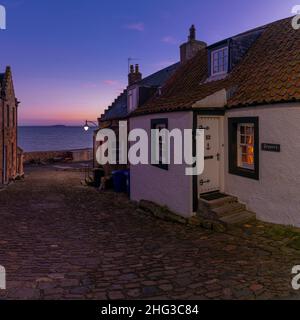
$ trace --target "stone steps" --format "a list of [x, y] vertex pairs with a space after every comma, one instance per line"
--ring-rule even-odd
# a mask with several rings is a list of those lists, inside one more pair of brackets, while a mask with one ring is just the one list
[[229, 203], [219, 207], [215, 208], [212, 209], [212, 211], [216, 213], [218, 217], [222, 217], [226, 216], [230, 214], [241, 212], [246, 210], [246, 206], [245, 205], [238, 202], [232, 202], [234, 203]]
[[209, 201], [202, 199], [200, 200], [199, 204], [202, 208], [203, 206], [211, 209], [220, 207], [221, 206], [229, 203], [233, 203], [238, 201], [238, 198], [233, 196], [227, 196], [225, 197], [220, 199]]
[[219, 199], [208, 201], [202, 198], [199, 199], [199, 204], [198, 215], [206, 219], [218, 221], [226, 225], [243, 224], [248, 222], [256, 218], [255, 213], [248, 211], [245, 205], [239, 202], [237, 197], [234, 197], [229, 195], [225, 195], [224, 197]]
[[252, 212], [246, 210], [236, 213], [230, 214], [226, 216], [221, 217], [220, 220], [226, 224], [230, 225], [237, 224], [244, 224], [248, 222], [252, 221], [256, 219], [256, 214]]

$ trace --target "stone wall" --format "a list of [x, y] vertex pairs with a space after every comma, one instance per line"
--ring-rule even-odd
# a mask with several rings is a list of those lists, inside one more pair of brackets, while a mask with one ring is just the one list
[[70, 161], [74, 162], [87, 161], [91, 161], [93, 158], [93, 154], [92, 149], [79, 149], [81, 150], [59, 151], [52, 151], [30, 152], [25, 152], [24, 155], [24, 160], [25, 164], [36, 163], [44, 163], [56, 161]]
[[18, 103], [15, 96], [13, 84], [11, 71], [9, 67], [7, 67], [5, 72], [2, 76], [2, 80], [0, 84], [1, 93], [0, 98], [0, 167], [0, 184], [6, 184], [13, 180], [19, 176], [17, 161], [17, 129], [18, 107]]

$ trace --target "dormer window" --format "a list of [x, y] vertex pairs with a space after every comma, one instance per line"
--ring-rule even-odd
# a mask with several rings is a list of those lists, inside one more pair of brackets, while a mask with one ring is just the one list
[[211, 52], [211, 76], [226, 74], [228, 71], [228, 47], [224, 47], [219, 49], [218, 49]]
[[137, 107], [139, 103], [139, 87], [134, 87], [128, 91], [128, 113], [130, 113], [134, 111]]

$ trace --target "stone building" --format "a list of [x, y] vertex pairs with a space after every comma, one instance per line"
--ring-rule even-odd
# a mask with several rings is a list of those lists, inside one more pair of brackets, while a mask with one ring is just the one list
[[7, 67], [4, 73], [0, 73], [0, 186], [7, 184], [12, 181], [23, 176], [24, 175], [23, 168], [23, 151], [17, 146], [18, 120], [18, 105], [19, 103], [15, 96], [11, 68]]

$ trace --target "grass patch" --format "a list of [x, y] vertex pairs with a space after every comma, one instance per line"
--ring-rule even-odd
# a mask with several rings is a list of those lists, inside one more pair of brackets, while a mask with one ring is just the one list
[[300, 236], [296, 237], [298, 238], [295, 238], [289, 242], [287, 246], [294, 249], [299, 250], [300, 250]]
[[283, 240], [286, 238], [300, 237], [300, 230], [295, 230], [294, 228], [285, 226], [275, 225], [277, 226], [271, 226], [267, 228], [266, 227], [265, 234], [268, 236], [277, 240]]
[[281, 241], [285, 242], [285, 245], [296, 250], [300, 250], [300, 229], [291, 226], [273, 225], [267, 225], [269, 226], [265, 228], [265, 233], [263, 234], [267, 237], [276, 241]]
[[297, 250], [300, 250], [300, 229], [288, 226], [274, 225], [270, 225], [272, 226], [268, 226], [265, 230], [265, 236], [266, 236], [277, 241], [285, 241], [287, 246]]

